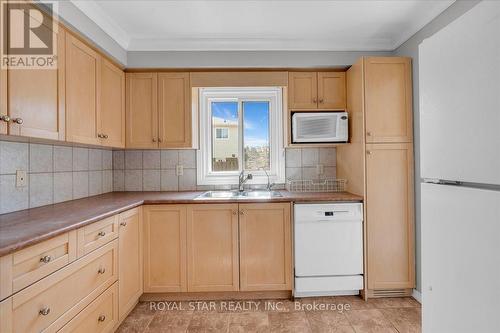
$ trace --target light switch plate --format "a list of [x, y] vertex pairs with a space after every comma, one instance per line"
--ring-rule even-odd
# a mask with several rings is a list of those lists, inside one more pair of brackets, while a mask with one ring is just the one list
[[182, 176], [183, 174], [183, 165], [176, 165], [176, 175], [178, 176]]
[[27, 172], [24, 170], [16, 170], [16, 187], [25, 187], [27, 184]]

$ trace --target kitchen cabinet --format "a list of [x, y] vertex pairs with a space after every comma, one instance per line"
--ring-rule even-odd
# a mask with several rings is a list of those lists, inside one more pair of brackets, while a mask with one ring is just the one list
[[2, 66], [0, 61], [0, 134], [7, 134], [8, 119], [9, 120], [11, 119], [8, 117], [7, 106], [7, 70]]
[[411, 64], [409, 58], [395, 57], [363, 57], [350, 67], [346, 74], [347, 92], [347, 107], [350, 117], [349, 145], [337, 146], [337, 178], [349, 179], [345, 190], [364, 197], [365, 201], [364, 245], [365, 297], [410, 296], [415, 285], [414, 270], [414, 249], [413, 166], [411, 100]]
[[66, 122], [67, 126], [66, 131], [66, 141], [88, 144], [99, 144], [100, 141], [97, 135], [97, 114], [99, 109], [100, 69], [101, 63], [99, 54], [90, 47], [69, 33], [66, 36]]
[[105, 58], [101, 58], [100, 89], [100, 107], [97, 114], [97, 122], [98, 126], [97, 135], [101, 140], [101, 145], [110, 147], [125, 148], [125, 75], [123, 71]]
[[289, 108], [294, 109], [317, 109], [317, 72], [289, 72], [289, 81], [288, 85], [289, 93]]
[[191, 101], [190, 94], [189, 73], [158, 73], [158, 110], [159, 132], [159, 148], [174, 148], [191, 147]]
[[334, 110], [345, 110], [346, 106], [346, 95], [345, 72], [289, 72], [289, 81], [288, 85], [289, 91], [289, 109], [311, 109]]
[[126, 148], [158, 148], [158, 128], [157, 95], [157, 73], [126, 73]]
[[189, 73], [126, 73], [126, 93], [127, 97], [126, 104], [126, 148], [187, 148], [192, 147], [192, 120], [191, 99], [189, 79]]
[[413, 207], [413, 158], [412, 143], [398, 143], [396, 144], [368, 144], [366, 162], [366, 206], [368, 266], [368, 289], [387, 289], [414, 288]]
[[398, 142], [412, 142], [412, 99], [411, 66], [410, 58], [396, 57], [368, 57], [364, 62], [365, 84], [366, 142], [371, 143]]
[[186, 228], [186, 205], [146, 205], [144, 208], [144, 292], [183, 292], [187, 291], [187, 287]]
[[291, 290], [291, 280], [292, 276], [291, 269], [291, 236], [290, 203], [259, 203], [257, 204], [239, 204], [239, 210], [240, 214], [239, 223], [240, 255], [240, 285], [242, 291], [283, 290]]
[[192, 292], [213, 291], [239, 291], [239, 265], [238, 242], [238, 204], [195, 204], [187, 206], [187, 257], [188, 291]]
[[2, 110], [1, 115], [8, 115], [10, 122], [1, 122], [0, 131], [6, 134], [56, 140], [65, 140], [65, 132], [65, 37], [66, 33], [64, 29], [60, 27], [57, 32], [52, 30], [52, 26], [41, 24], [40, 28], [44, 34], [53, 34], [54, 45], [57, 49], [57, 69], [23, 69], [3, 70], [2, 77]]
[[119, 222], [118, 267], [118, 285], [119, 289], [118, 296], [119, 319], [124, 319], [127, 314], [133, 309], [143, 292], [143, 269], [142, 224], [141, 207], [126, 211], [118, 215]]

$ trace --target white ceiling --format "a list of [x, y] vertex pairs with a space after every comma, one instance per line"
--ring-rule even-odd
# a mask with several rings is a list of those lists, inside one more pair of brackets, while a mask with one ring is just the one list
[[71, 0], [74, 4], [113, 38], [126, 50], [142, 51], [201, 50], [290, 50], [373, 51], [379, 50], [392, 51], [452, 4], [454, 0], [391, 0], [387, 1], [371, 0], [345, 1], [333, 0], [313, 1], [267, 0], [207, 0], [203, 1], [185, 0], [127, 1], [105, 0]]

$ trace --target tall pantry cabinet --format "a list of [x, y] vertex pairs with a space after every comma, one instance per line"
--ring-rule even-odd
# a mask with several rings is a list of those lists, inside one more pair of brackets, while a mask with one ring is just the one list
[[350, 119], [350, 144], [337, 147], [337, 178], [349, 179], [347, 191], [363, 196], [365, 200], [365, 297], [377, 297], [410, 295], [415, 285], [414, 266], [414, 251], [413, 162], [411, 65], [410, 58], [396, 57], [362, 57], [347, 72], [347, 108]]

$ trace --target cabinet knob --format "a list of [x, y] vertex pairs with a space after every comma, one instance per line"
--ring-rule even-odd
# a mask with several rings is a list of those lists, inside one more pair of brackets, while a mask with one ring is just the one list
[[23, 119], [21, 118], [14, 118], [10, 120], [15, 123], [20, 125], [23, 124]]
[[367, 153], [367, 155], [371, 155], [373, 153], [369, 150], [365, 153]]
[[45, 263], [49, 263], [51, 260], [51, 256], [45, 255], [47, 256], [44, 256], [40, 258], [40, 262]]
[[156, 142], [156, 139], [154, 138], [152, 138], [152, 142]]
[[102, 231], [100, 231], [97, 235], [100, 237], [104, 237], [106, 234], [106, 232]]
[[10, 123], [11, 118], [7, 115], [1, 115], [0, 118], [0, 120], [8, 123], [9, 121]]
[[158, 138], [158, 142], [161, 143], [162, 141], [162, 139], [160, 138]]
[[108, 137], [108, 135], [107, 134], [103, 134], [103, 138], [107, 139]]
[[125, 227], [127, 224], [126, 222], [121, 222], [120, 225]]
[[232, 213], [232, 215], [237, 215], [237, 211], [235, 210], [233, 210]]
[[325, 101], [323, 99], [319, 99], [319, 103], [323, 103]]
[[372, 136], [372, 132], [367, 132], [367, 136]]
[[103, 134], [98, 133], [98, 135], [97, 133], [98, 138], [103, 138]]
[[98, 321], [100, 322], [104, 322], [106, 320], [106, 316], [105, 315], [101, 315], [98, 317]]
[[39, 312], [40, 315], [46, 316], [50, 313], [50, 309], [49, 307], [46, 307], [42, 308]]
[[100, 269], [99, 267], [98, 274], [103, 274], [107, 271], [106, 270], [104, 267], [101, 267]]
[[317, 99], [315, 98], [314, 97], [312, 101], [314, 102], [312, 103], [317, 103]]
[[240, 215], [244, 215], [244, 211], [242, 209], [239, 213]]

